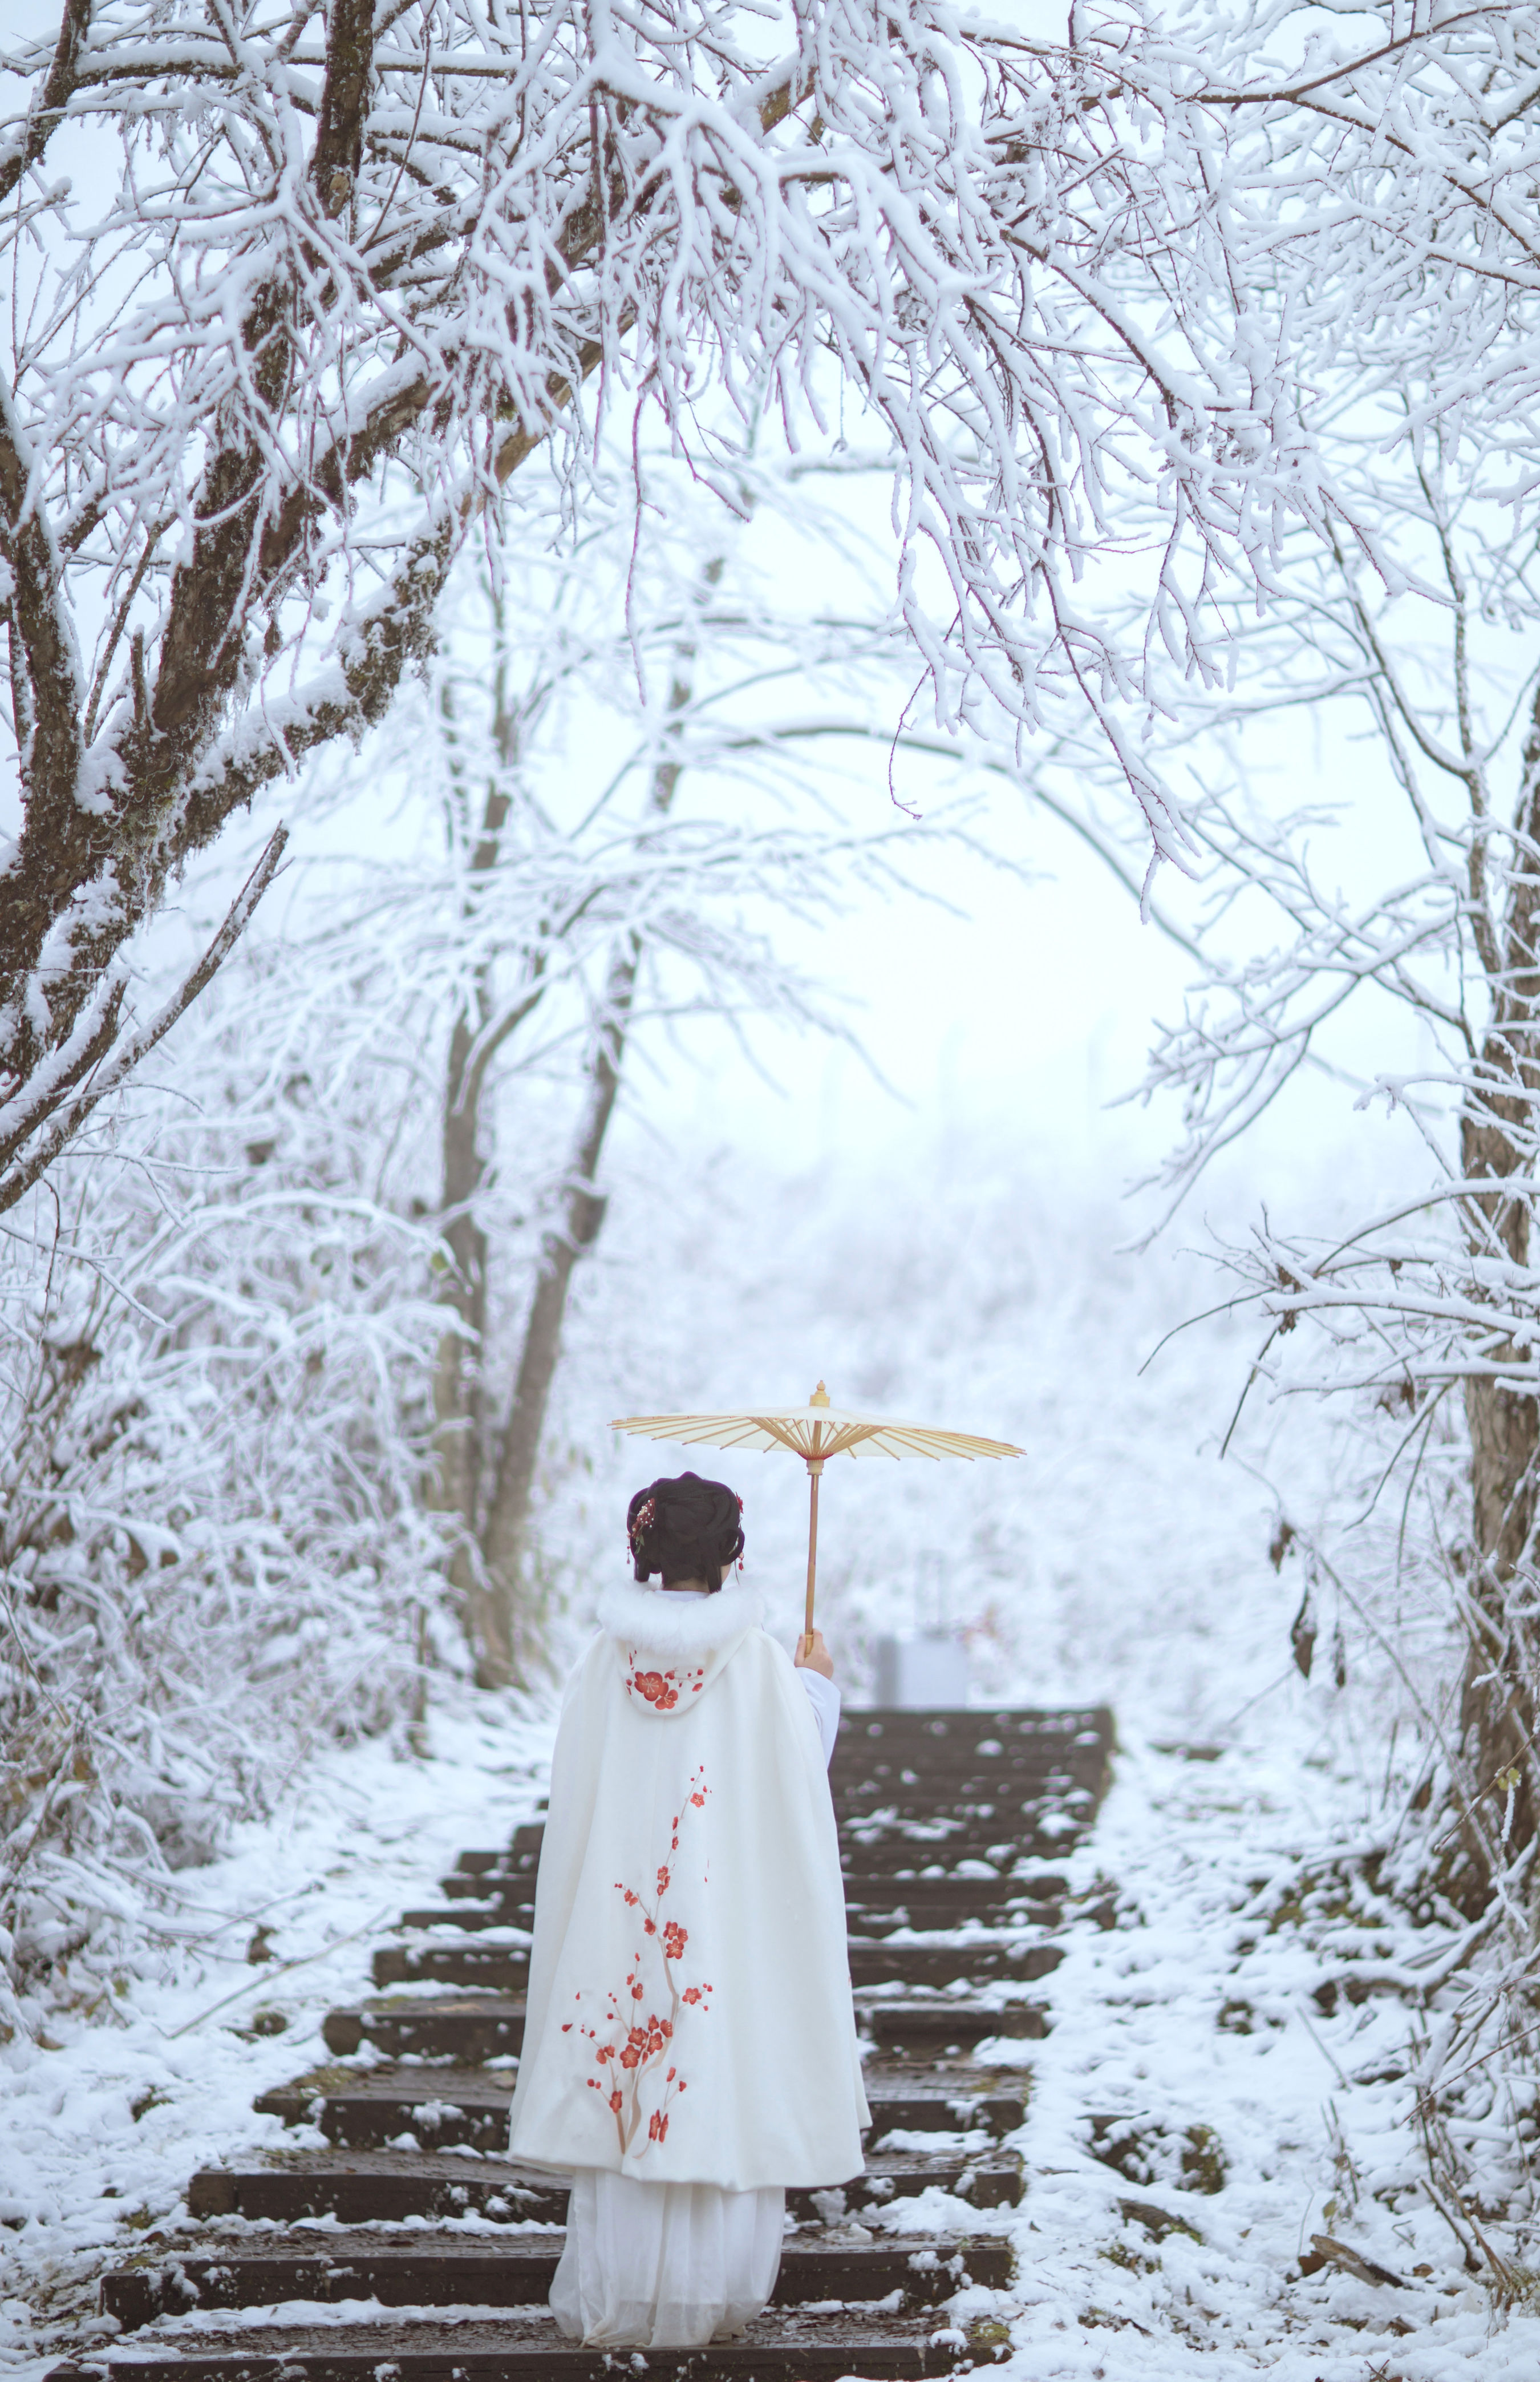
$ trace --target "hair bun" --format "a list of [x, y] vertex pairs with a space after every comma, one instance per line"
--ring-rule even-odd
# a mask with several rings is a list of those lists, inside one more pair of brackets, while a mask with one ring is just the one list
[[742, 1553], [741, 1501], [726, 1484], [688, 1472], [676, 1478], [658, 1479], [632, 1497], [628, 1511], [628, 1538], [637, 1581], [645, 1582], [656, 1571], [666, 1579], [703, 1578], [709, 1587], [720, 1587], [722, 1572]]

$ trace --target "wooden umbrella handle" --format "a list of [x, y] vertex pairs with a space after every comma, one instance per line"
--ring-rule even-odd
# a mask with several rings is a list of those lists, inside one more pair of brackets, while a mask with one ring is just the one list
[[819, 1480], [823, 1467], [821, 1463], [809, 1462], [810, 1516], [803, 1651], [804, 1662], [811, 1653], [813, 1646], [817, 1535]]

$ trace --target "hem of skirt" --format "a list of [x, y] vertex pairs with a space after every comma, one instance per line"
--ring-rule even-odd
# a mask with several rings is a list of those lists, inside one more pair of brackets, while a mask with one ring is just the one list
[[860, 2179], [867, 2172], [865, 2157], [858, 2153], [852, 2164], [834, 2163], [835, 2172], [828, 2166], [809, 2164], [794, 2170], [770, 2176], [757, 2175], [748, 2183], [720, 2173], [698, 2174], [660, 2173], [656, 2167], [593, 2158], [561, 2164], [526, 2153], [514, 2154], [519, 2166], [537, 2167], [568, 2180], [581, 2170], [620, 2175], [630, 2181], [682, 2188], [705, 2187], [734, 2194], [768, 2190], [832, 2190]]

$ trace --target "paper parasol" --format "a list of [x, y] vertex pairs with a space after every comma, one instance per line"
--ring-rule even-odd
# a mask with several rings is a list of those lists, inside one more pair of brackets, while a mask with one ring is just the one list
[[842, 1454], [854, 1457], [998, 1458], [1021, 1455], [1021, 1448], [985, 1438], [833, 1408], [822, 1380], [805, 1406], [762, 1406], [752, 1410], [699, 1415], [638, 1416], [616, 1420], [611, 1427], [632, 1435], [687, 1445], [788, 1451], [805, 1461], [811, 1484], [805, 1634], [811, 1639], [814, 1602], [819, 1480], [825, 1462]]

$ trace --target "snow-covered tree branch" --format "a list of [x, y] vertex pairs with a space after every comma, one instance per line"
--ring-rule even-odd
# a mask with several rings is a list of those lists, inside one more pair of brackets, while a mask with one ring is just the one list
[[[713, 379], [739, 405], [777, 410], [795, 436], [837, 404], [841, 384], [883, 435], [897, 480], [897, 599], [942, 724], [988, 717], [1028, 734], [1070, 702], [1101, 723], [1162, 853], [1184, 840], [1140, 743], [1150, 632], [1206, 675], [1218, 666], [1214, 594], [1230, 574], [1265, 577], [1284, 504], [1332, 509], [1292, 430], [1284, 319], [1254, 267], [1270, 244], [1236, 213], [1263, 153], [1236, 178], [1237, 100], [1192, 71], [1240, 51], [1222, 27], [1172, 40], [1133, 8], [1105, 11], [1063, 48], [975, 26], [938, 6], [879, 13], [831, 0], [791, 12], [471, 7], [464, 0], [166, 10], [134, 0], [70, 1], [55, 43], [9, 45], [0, 166], [16, 324], [0, 413], [0, 517], [23, 824], [0, 891], [0, 992], [10, 1156], [20, 1155], [125, 1032], [131, 948], [183, 863], [303, 753], [376, 721], [426, 647], [450, 559], [536, 445], [565, 423], [574, 441], [590, 382], [606, 402], [655, 403], [703, 476], [731, 478], [699, 401]], [[1139, 591], [1126, 635], [1110, 586]], [[584, 477], [576, 442], [567, 456], [577, 507]]]
[[[1201, 790], [1187, 812], [1206, 888], [1204, 981], [1154, 1051], [1148, 1087], [1179, 1092], [1186, 1123], [1165, 1180], [1179, 1197], [1218, 1151], [1244, 1138], [1303, 1067], [1332, 1062], [1347, 1025], [1359, 1052], [1379, 1047], [1360, 1095], [1407, 1120], [1414, 1149], [1403, 1189], [1349, 1228], [1322, 1235], [1273, 1215], [1234, 1260], [1267, 1320], [1257, 1378], [1283, 1388], [1352, 1392], [1389, 1420], [1389, 1463], [1439, 1485], [1428, 1520], [1469, 1647], [1461, 1712], [1450, 1733], [1469, 1893], [1478, 1903], [1540, 1818], [1540, 1656], [1533, 1620], [1540, 1459], [1540, 1283], [1534, 1236], [1540, 1137], [1540, 707], [1534, 653], [1540, 610], [1532, 506], [1534, 434], [1524, 411], [1529, 336], [1511, 290], [1527, 230], [1471, 198], [1465, 218], [1424, 213], [1424, 255], [1411, 263], [1405, 220], [1398, 236], [1404, 277], [1443, 289], [1446, 311], [1362, 308], [1312, 369], [1338, 393], [1321, 435], [1336, 485], [1366, 537], [1289, 535], [1265, 616], [1235, 622], [1236, 691], [1225, 703], [1194, 708], [1190, 755]], [[1356, 735], [1370, 759], [1357, 800], [1337, 811], [1276, 799], [1258, 750], [1262, 723], [1315, 717]], [[1448, 1434], [1451, 1397], [1462, 1418], [1471, 1473], [1455, 1484], [1460, 1439]], [[1365, 227], [1353, 251], [1390, 271]], [[1432, 170], [1459, 180], [1429, 133]]]

